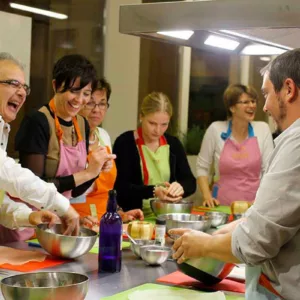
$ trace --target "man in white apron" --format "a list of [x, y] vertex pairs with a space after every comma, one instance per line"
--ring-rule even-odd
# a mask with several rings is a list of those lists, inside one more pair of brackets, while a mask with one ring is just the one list
[[[27, 169], [23, 168], [12, 159], [6, 156], [6, 149], [10, 127], [8, 123], [14, 120], [18, 112], [24, 103], [27, 95], [31, 92], [29, 86], [25, 84], [25, 77], [23, 67], [20, 63], [7, 53], [0, 53], [0, 206], [0, 223], [5, 226], [14, 229], [21, 227], [25, 227], [47, 221], [51, 223], [55, 222], [58, 214], [66, 228], [65, 234], [72, 234], [77, 235], [79, 231], [79, 216], [75, 210], [71, 207], [69, 201], [65, 197], [58, 193], [54, 185], [46, 182], [40, 179]], [[40, 210], [39, 212], [34, 212], [23, 202], [26, 202]], [[11, 199], [17, 198], [24, 203], [17, 203]], [[47, 208], [50, 212], [43, 210]]]
[[[192, 231], [184, 233], [174, 244], [175, 253], [173, 257], [181, 264], [186, 258], [206, 256], [234, 263], [242, 262], [246, 264], [246, 300], [266, 300], [281, 299], [298, 300], [300, 288], [300, 155], [300, 49], [294, 49], [279, 56], [262, 70], [263, 80], [262, 91], [266, 101], [263, 110], [271, 115], [282, 132], [275, 140], [275, 150], [271, 153], [266, 169], [259, 186], [253, 206], [247, 212], [245, 218], [230, 224], [213, 235], [209, 235], [201, 232]], [[183, 230], [172, 230], [172, 234], [182, 234]]]

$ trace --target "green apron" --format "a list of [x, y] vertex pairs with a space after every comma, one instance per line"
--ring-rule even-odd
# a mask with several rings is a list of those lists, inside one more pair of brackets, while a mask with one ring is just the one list
[[[159, 147], [156, 152], [151, 151], [146, 145], [142, 145], [142, 149], [143, 153], [146, 163], [148, 171], [149, 177], [148, 181], [148, 185], [157, 185], [165, 183], [170, 181], [170, 165], [169, 161], [170, 153], [170, 148], [168, 144]], [[150, 199], [143, 199], [143, 211], [145, 218], [149, 217], [153, 217], [154, 215], [150, 206]], [[142, 171], [142, 176], [144, 181], [144, 175]], [[141, 163], [141, 168], [143, 171], [142, 164], [142, 160]]]

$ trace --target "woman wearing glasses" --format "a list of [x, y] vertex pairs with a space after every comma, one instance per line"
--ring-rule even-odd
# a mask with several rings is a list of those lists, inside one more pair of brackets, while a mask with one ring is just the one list
[[[203, 204], [213, 208], [216, 205], [230, 205], [233, 201], [244, 200], [251, 202], [255, 199], [255, 195], [259, 185], [260, 177], [263, 172], [266, 165], [268, 156], [273, 149], [273, 143], [271, 133], [268, 125], [264, 122], [257, 122], [253, 121], [255, 116], [258, 98], [257, 92], [253, 88], [239, 84], [230, 85], [225, 91], [223, 98], [228, 117], [228, 121], [220, 121], [212, 123], [207, 130], [205, 134], [197, 161], [197, 182], [203, 197]], [[210, 188], [210, 172], [213, 167], [214, 173], [212, 191]]]
[[37, 111], [24, 118], [16, 137], [16, 148], [19, 152], [21, 165], [31, 170], [38, 176], [49, 182], [53, 182], [56, 186], [59, 192], [63, 193], [66, 197], [70, 199], [71, 204], [86, 201], [84, 192], [89, 188], [98, 176], [101, 171], [105, 172], [111, 169], [111, 161], [115, 156], [107, 153], [105, 147], [98, 146], [93, 149], [89, 156], [89, 163], [86, 168], [87, 158], [87, 154], [89, 151], [89, 136], [90, 132], [88, 123], [82, 116], [78, 115], [79, 111], [90, 101], [92, 93], [96, 87], [97, 83], [95, 67], [83, 56], [79, 55], [68, 55], [61, 58], [55, 65], [53, 71], [53, 79], [52, 84], [54, 92], [54, 97], [48, 104]]
[[[109, 134], [103, 128], [99, 127], [103, 121], [109, 107], [109, 101], [111, 93], [111, 85], [103, 78], [98, 81], [97, 86], [91, 97], [91, 101], [87, 103], [81, 111], [80, 114], [87, 119], [90, 127], [89, 146], [90, 151], [92, 151], [99, 146], [105, 147], [108, 153], [112, 152], [111, 140]], [[85, 224], [91, 226], [97, 224], [102, 215], [106, 212], [108, 196], [108, 191], [113, 189], [117, 174], [117, 170], [114, 161], [111, 161], [111, 169], [107, 172], [102, 172], [92, 185], [86, 192], [86, 203], [77, 203], [72, 205], [80, 215], [80, 216], [85, 218]], [[143, 219], [142, 211], [137, 209], [126, 212], [123, 212], [120, 208], [119, 212], [124, 222], [134, 219]], [[97, 230], [97, 225], [93, 228]]]

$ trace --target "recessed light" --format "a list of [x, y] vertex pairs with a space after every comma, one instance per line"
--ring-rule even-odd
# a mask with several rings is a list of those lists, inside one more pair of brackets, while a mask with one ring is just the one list
[[209, 35], [209, 37], [205, 40], [204, 44], [212, 46], [229, 50], [234, 50], [238, 47], [240, 43], [236, 40], [231, 39], [215, 35]]
[[188, 40], [194, 33], [194, 31], [186, 30], [182, 30], [178, 31], [166, 31], [156, 32], [159, 34], [164, 35], [181, 39]]
[[279, 55], [287, 51], [288, 50], [276, 47], [260, 44], [254, 44], [246, 46], [242, 51], [241, 54], [246, 55]]

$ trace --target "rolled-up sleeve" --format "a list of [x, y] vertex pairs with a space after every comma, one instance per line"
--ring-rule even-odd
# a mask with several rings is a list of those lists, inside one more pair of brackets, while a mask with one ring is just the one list
[[5, 194], [4, 195], [4, 196], [2, 204], [0, 207], [0, 224], [8, 228], [13, 229], [18, 229], [21, 227], [26, 227], [31, 226], [29, 222], [29, 216], [32, 212], [32, 211], [26, 204], [13, 201]]
[[28, 169], [23, 168], [12, 159], [7, 156], [4, 150], [0, 149], [0, 189], [9, 193], [13, 197], [19, 198], [24, 201], [39, 209], [47, 209], [55, 213], [60, 216], [64, 215], [70, 206], [69, 200], [62, 195], [58, 193], [56, 187], [51, 183], [47, 183], [36, 176]]
[[281, 248], [293, 238], [300, 228], [300, 207], [299, 203], [300, 195], [300, 187], [299, 180], [300, 166], [299, 161], [300, 145], [297, 137], [295, 140], [289, 139], [289, 145], [281, 146], [281, 150], [272, 155], [269, 169], [262, 179], [256, 197], [254, 204], [247, 212], [246, 220], [237, 226], [232, 235], [232, 252], [238, 259], [249, 265], [258, 265], [277, 256]]

